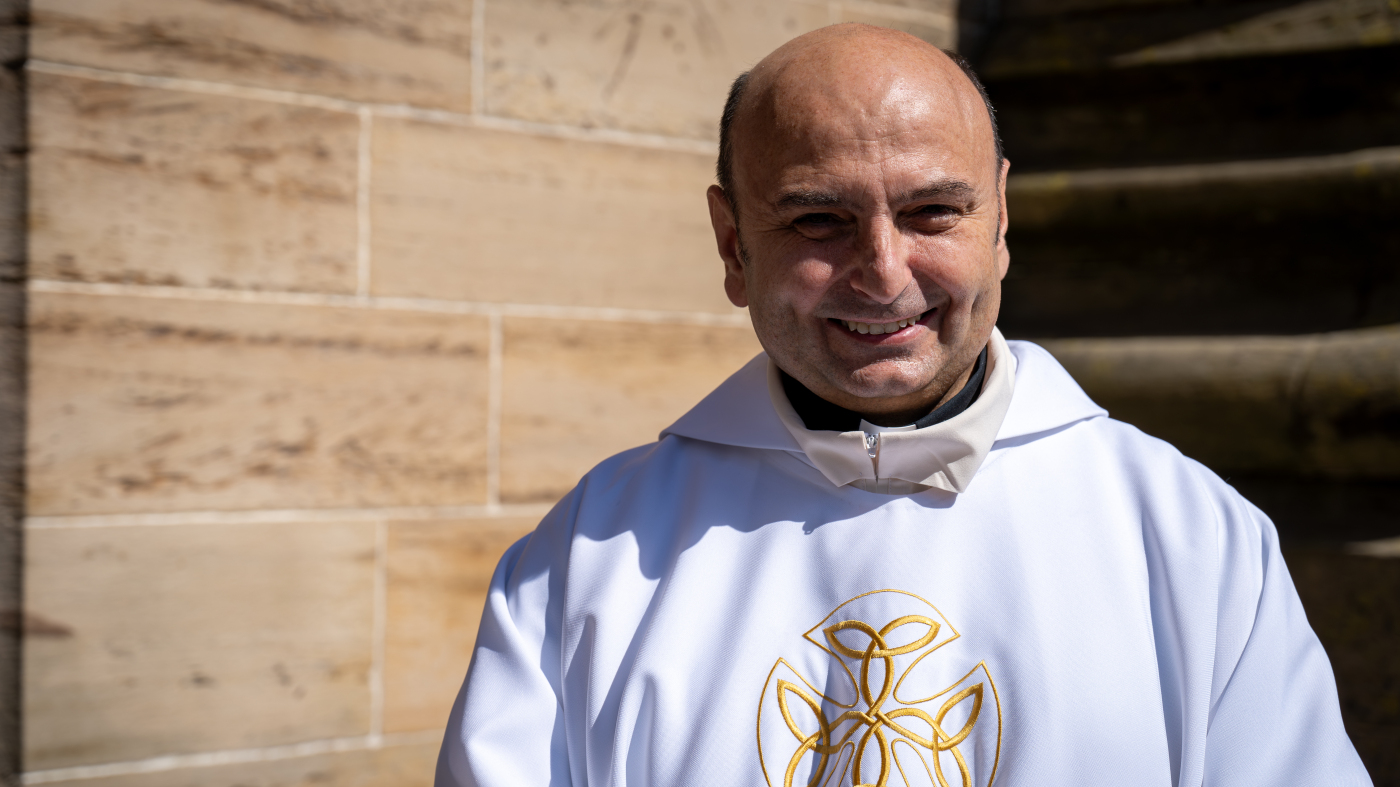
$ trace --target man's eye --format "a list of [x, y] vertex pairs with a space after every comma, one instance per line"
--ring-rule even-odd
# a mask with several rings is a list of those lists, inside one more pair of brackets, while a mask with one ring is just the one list
[[949, 217], [956, 215], [957, 211], [952, 207], [945, 205], [929, 205], [919, 208], [914, 214], [922, 218], [942, 218]]
[[840, 216], [830, 213], [811, 213], [800, 216], [792, 222], [792, 227], [801, 234], [811, 240], [828, 240], [842, 235], [848, 225], [847, 221]]

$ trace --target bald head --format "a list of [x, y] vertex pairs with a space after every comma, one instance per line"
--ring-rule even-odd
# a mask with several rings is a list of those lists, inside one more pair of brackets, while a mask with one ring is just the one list
[[[771, 133], [776, 125], [800, 123], [800, 106], [810, 101], [818, 111], [831, 108], [831, 93], [847, 93], [868, 98], [888, 90], [897, 75], [910, 83], [938, 91], [964, 108], [975, 105], [986, 123], [971, 123], [967, 132], [990, 141], [992, 171], [1000, 171], [1004, 155], [993, 108], [985, 89], [968, 62], [956, 53], [940, 49], [906, 33], [859, 23], [847, 23], [822, 28], [789, 41], [732, 83], [720, 121], [720, 142], [716, 173], [720, 187], [734, 200], [734, 173], [736, 148], [744, 147], [745, 135]], [[781, 118], [780, 105], [799, 110]]]

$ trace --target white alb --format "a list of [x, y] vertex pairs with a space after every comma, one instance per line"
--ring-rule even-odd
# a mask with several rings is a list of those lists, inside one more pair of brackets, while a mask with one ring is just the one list
[[969, 410], [928, 430], [877, 433], [883, 472], [868, 454], [868, 435], [807, 432], [791, 411], [765, 355], [755, 358], [652, 443], [602, 462], [523, 540], [506, 552], [494, 576], [470, 670], [449, 722], [437, 774], [438, 787], [840, 785], [1212, 785], [1371, 784], [1344, 731], [1329, 661], [1304, 616], [1268, 519], [1207, 469], [1158, 440], [1105, 416], [1044, 349], [993, 335], [983, 394]]

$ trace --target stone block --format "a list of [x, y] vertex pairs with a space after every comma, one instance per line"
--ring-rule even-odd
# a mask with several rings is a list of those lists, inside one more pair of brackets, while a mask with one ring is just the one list
[[155, 89], [31, 73], [31, 275], [35, 278], [187, 286], [353, 293], [356, 286], [356, 209], [359, 121], [355, 115], [321, 109]]
[[900, 30], [941, 48], [954, 48], [957, 42], [957, 26], [952, 3], [919, 2], [899, 3], [848, 2], [843, 4], [838, 16], [840, 22], [856, 22]]
[[393, 523], [389, 527], [386, 635], [384, 677], [385, 684], [384, 731], [390, 733], [439, 729], [445, 726], [470, 662], [485, 598], [497, 562], [508, 547], [531, 531], [538, 522], [534, 517]]
[[552, 502], [564, 495], [594, 464], [622, 450], [655, 441], [658, 434], [762, 349], [750, 327], [705, 327], [680, 325], [542, 320], [507, 320], [504, 328], [501, 496], [506, 502]]
[[874, 10], [888, 12], [907, 9], [911, 11], [948, 15], [952, 15], [956, 11], [955, 4], [949, 0], [844, 0], [841, 4], [845, 10]]
[[709, 222], [705, 191], [713, 181], [713, 156], [390, 119], [375, 121], [374, 139], [372, 290], [376, 295], [462, 299], [476, 301], [733, 312], [722, 290], [723, 271]]
[[98, 778], [88, 778], [51, 782], [61, 787], [432, 787], [439, 746], [437, 742], [389, 746], [381, 749], [340, 752], [256, 762], [187, 768]]
[[[1007, 189], [1013, 262], [1004, 283], [1000, 326], [1010, 335], [1047, 337], [1306, 333], [1343, 330], [1400, 322], [1400, 224], [1390, 220], [1400, 209], [1400, 149], [1386, 148], [1288, 159], [1012, 175]], [[1311, 221], [1322, 211], [1334, 216], [1329, 233], [1317, 233]]]
[[470, 110], [471, 56], [471, 3], [452, 0], [322, 0], [318, 2], [226, 2], [206, 0], [172, 3], [162, 0], [34, 0], [31, 52], [35, 58], [127, 72], [208, 80], [383, 103], [403, 103], [460, 111]]
[[[0, 4], [0, 61], [6, 68], [18, 70], [22, 65], [22, 61], [27, 57], [30, 29], [21, 19], [16, 19], [14, 13]], [[17, 3], [27, 7], [29, 2]]]
[[487, 4], [485, 24], [485, 109], [490, 114], [540, 122], [608, 128], [698, 139], [717, 139], [717, 123], [730, 82], [786, 40], [829, 23], [827, 4], [765, 0], [739, 3], [722, 0], [664, 0], [642, 4], [613, 0], [580, 4], [563, 0], [518, 0]]
[[12, 154], [22, 154], [26, 147], [26, 101], [25, 78], [18, 64], [24, 62], [23, 41], [24, 28], [0, 27], [0, 57], [9, 57], [0, 61], [0, 96], [0, 150]]
[[485, 500], [486, 319], [480, 317], [359, 309], [35, 293], [31, 300], [28, 512], [32, 515], [224, 509], [484, 504]]
[[1221, 473], [1305, 475], [1341, 479], [1392, 479], [1400, 477], [1400, 328], [1386, 328], [1297, 337], [1154, 338], [1061, 340], [1044, 343], [1092, 397], [1115, 416], [1167, 441]]
[[0, 283], [22, 282], [27, 276], [28, 238], [27, 228], [29, 213], [27, 182], [28, 175], [26, 157], [15, 154], [0, 154]]
[[271, 524], [30, 529], [26, 540], [26, 612], [46, 625], [26, 638], [24, 682], [25, 767], [30, 770], [143, 759], [159, 755], [266, 746], [368, 733], [374, 555], [373, 524]]

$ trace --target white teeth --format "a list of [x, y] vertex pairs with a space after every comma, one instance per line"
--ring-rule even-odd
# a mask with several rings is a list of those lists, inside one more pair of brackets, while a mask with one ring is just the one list
[[909, 326], [916, 324], [925, 315], [921, 314], [910, 318], [890, 323], [865, 323], [847, 320], [843, 321], [848, 330], [864, 334], [880, 335], [888, 333], [893, 333]]

